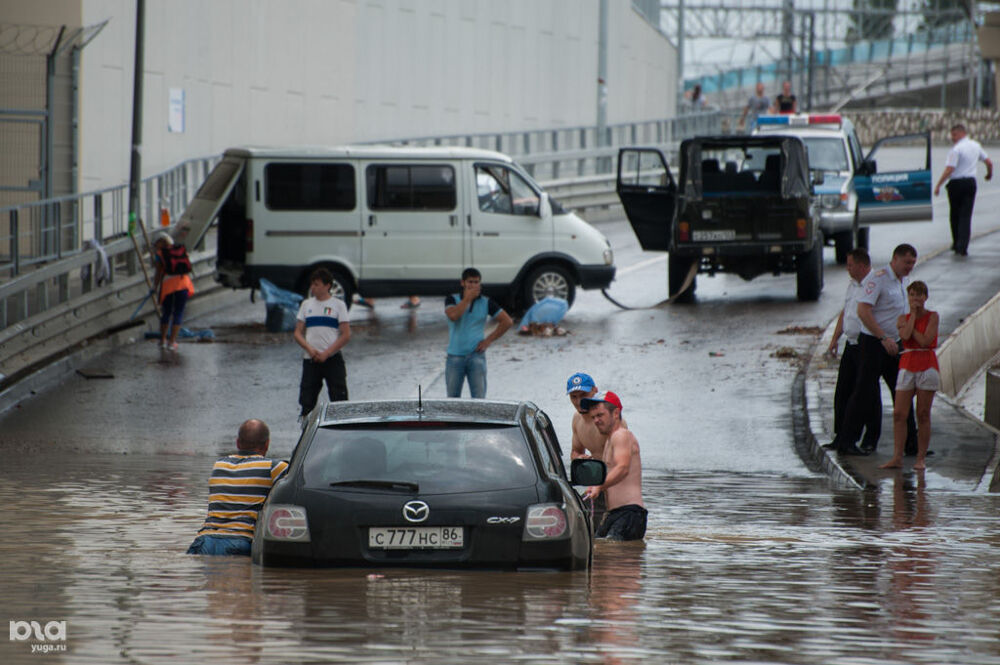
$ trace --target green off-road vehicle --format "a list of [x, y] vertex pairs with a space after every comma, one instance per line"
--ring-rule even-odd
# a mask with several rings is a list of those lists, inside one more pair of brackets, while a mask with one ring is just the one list
[[679, 153], [679, 180], [674, 182], [665, 154], [657, 148], [623, 147], [619, 153], [617, 191], [628, 218], [644, 250], [668, 251], [668, 287], [677, 302], [693, 302], [697, 273], [734, 273], [747, 280], [763, 274], [796, 273], [798, 300], [815, 301], [823, 288], [823, 238], [819, 227], [813, 184], [810, 180], [806, 146], [795, 136], [707, 136], [683, 140]]

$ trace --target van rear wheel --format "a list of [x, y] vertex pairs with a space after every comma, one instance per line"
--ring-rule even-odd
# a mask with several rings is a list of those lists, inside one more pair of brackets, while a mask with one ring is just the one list
[[572, 277], [568, 270], [555, 264], [541, 266], [532, 271], [524, 282], [523, 297], [523, 304], [526, 309], [547, 297], [554, 297], [564, 299], [571, 307], [575, 298], [575, 285]]
[[331, 289], [331, 294], [335, 297], [341, 298], [349, 310], [352, 305], [354, 290], [352, 281], [346, 277], [342, 270], [330, 264], [315, 266], [306, 271], [300, 279], [297, 291], [305, 297], [310, 297], [309, 288], [309, 278], [313, 271], [319, 268], [324, 268], [330, 271], [333, 277]]
[[853, 229], [852, 230], [844, 231], [833, 234], [836, 262], [841, 265], [846, 263], [849, 252], [854, 249], [855, 233]]
[[680, 304], [691, 304], [695, 302], [695, 293], [697, 282], [697, 276], [693, 277], [691, 283], [682, 293], [680, 292], [696, 259], [678, 256], [671, 252], [668, 256], [668, 296], [675, 298], [674, 302]]
[[815, 301], [819, 299], [823, 286], [823, 246], [822, 237], [818, 235], [811, 250], [798, 257], [797, 274], [797, 297], [799, 301]]

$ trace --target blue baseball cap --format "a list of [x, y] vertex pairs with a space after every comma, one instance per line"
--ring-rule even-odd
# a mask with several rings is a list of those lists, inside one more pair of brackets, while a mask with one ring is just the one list
[[567, 384], [567, 394], [577, 391], [581, 391], [588, 392], [595, 388], [595, 382], [591, 376], [585, 373], [578, 372], [569, 377]]

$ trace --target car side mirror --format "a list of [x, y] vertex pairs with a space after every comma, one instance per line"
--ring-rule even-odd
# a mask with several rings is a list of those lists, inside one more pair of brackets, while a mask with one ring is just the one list
[[822, 171], [818, 171], [814, 173], [812, 181], [813, 185], [820, 185], [824, 184], [825, 180], [825, 176]]
[[592, 459], [574, 459], [571, 463], [571, 484], [581, 486], [595, 486], [603, 484], [607, 475], [607, 466], [603, 461]]
[[869, 176], [873, 175], [877, 173], [877, 165], [875, 160], [864, 160], [861, 165], [858, 171], [861, 175]]
[[550, 198], [548, 193], [543, 192], [540, 197], [540, 200], [538, 208], [538, 216], [542, 219], [549, 219], [552, 215], [552, 210]]

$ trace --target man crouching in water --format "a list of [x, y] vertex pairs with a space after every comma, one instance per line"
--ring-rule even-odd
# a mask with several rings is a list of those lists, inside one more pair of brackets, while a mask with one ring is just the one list
[[638, 540], [643, 538], [646, 530], [647, 514], [642, 498], [640, 453], [637, 440], [633, 433], [623, 427], [621, 418], [622, 404], [617, 395], [608, 391], [581, 400], [582, 407], [593, 413], [592, 420], [600, 433], [608, 436], [603, 453], [603, 461], [609, 466], [605, 481], [602, 485], [588, 487], [583, 496], [592, 500], [602, 492], [606, 494], [608, 513], [598, 528], [595, 536], [615, 540]]

